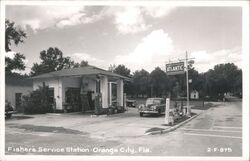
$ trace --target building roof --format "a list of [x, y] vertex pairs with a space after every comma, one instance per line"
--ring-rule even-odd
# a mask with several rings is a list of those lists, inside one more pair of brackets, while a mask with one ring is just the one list
[[126, 80], [130, 80], [130, 78], [123, 76], [109, 71], [103, 70], [105, 69], [97, 68], [98, 67], [87, 65], [89, 66], [75, 68], [63, 69], [59, 71], [56, 71], [47, 73], [32, 77], [30, 78], [33, 79], [45, 78], [60, 77], [76, 76], [91, 75], [104, 75], [112, 77], [121, 78]]
[[32, 88], [33, 82], [33, 81], [27, 78], [20, 77], [16, 76], [6, 76], [5, 79], [5, 83], [6, 85], [21, 86], [31, 86]]

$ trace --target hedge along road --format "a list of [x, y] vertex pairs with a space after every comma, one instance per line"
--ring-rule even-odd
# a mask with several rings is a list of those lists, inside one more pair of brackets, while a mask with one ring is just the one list
[[[62, 154], [97, 155], [143, 155], [178, 156], [240, 156], [242, 140], [241, 135], [241, 102], [236, 102], [232, 103], [220, 104], [207, 110], [190, 122], [176, 130], [169, 133], [158, 135], [144, 135], [145, 130], [155, 127], [162, 128], [161, 124], [164, 122], [164, 116], [158, 117], [147, 116], [142, 118], [139, 116], [136, 109], [129, 109], [127, 113], [108, 116], [110, 117], [102, 116], [98, 117], [76, 113], [68, 114], [58, 114], [30, 115], [34, 118], [17, 120], [15, 117], [6, 121], [6, 154], [43, 154], [58, 155]], [[18, 152], [15, 150], [23, 147], [30, 148], [34, 147], [36, 151], [28, 150], [30, 151]], [[223, 148], [224, 152], [220, 152], [221, 148]], [[65, 149], [62, 153], [59, 149]]]

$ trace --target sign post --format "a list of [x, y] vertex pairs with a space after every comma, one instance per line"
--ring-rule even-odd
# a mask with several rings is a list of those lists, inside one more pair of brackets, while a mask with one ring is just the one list
[[187, 111], [186, 115], [190, 117], [191, 115], [191, 109], [189, 105], [189, 85], [188, 70], [189, 70], [188, 67], [189, 60], [194, 59], [195, 58], [188, 58], [188, 54], [186, 51], [186, 58], [184, 59], [179, 59], [179, 61], [184, 61], [186, 62], [182, 62], [172, 63], [166, 64], [166, 71], [167, 75], [171, 75], [184, 74], [186, 71], [186, 83], [187, 91], [186, 89], [187, 93], [187, 106], [186, 113]]
[[186, 79], [187, 93], [187, 116], [188, 116], [192, 115], [190, 114], [191, 112], [189, 104], [189, 86], [188, 71], [188, 55], [186, 51], [186, 62], [185, 60], [186, 64]]
[[165, 124], [169, 125], [167, 124], [169, 124], [169, 119], [170, 121], [169, 116], [170, 102], [170, 98], [166, 98], [166, 102], [165, 113]]

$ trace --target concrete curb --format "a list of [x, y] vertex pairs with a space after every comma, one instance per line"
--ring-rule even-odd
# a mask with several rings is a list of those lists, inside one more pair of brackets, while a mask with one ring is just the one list
[[151, 135], [160, 134], [167, 133], [176, 129], [190, 121], [200, 115], [202, 113], [199, 113], [186, 120], [176, 125], [166, 129], [162, 130], [154, 131], [143, 134], [145, 135]]

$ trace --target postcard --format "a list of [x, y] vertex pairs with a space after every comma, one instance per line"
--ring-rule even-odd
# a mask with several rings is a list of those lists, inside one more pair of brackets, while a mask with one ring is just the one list
[[249, 160], [249, 1], [149, 1], [107, 1], [103, 0], [91, 1], [49, 1], [32, 0], [28, 1], [22, 1], [2, 0], [1, 5], [1, 70], [1, 106], [1, 160], [189, 160]]

